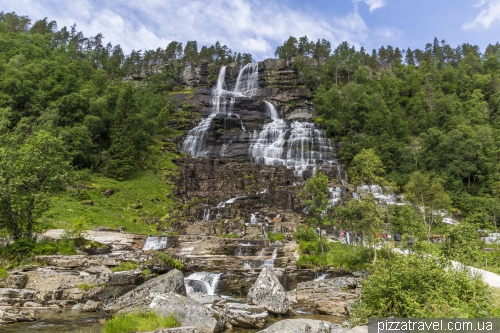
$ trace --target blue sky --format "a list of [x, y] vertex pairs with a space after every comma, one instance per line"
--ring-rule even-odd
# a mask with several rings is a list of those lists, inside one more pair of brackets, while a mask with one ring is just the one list
[[385, 45], [403, 48], [423, 48], [436, 37], [445, 40], [454, 47], [462, 43], [477, 44], [483, 51], [489, 43], [493, 44], [500, 40], [500, 0], [283, 0], [108, 0], [74, 0], [70, 2], [62, 0], [2, 0], [0, 11], [28, 15], [34, 21], [45, 17], [58, 22], [59, 27], [77, 24], [77, 28], [87, 36], [103, 33], [106, 41], [121, 45], [127, 53], [133, 50], [163, 48], [172, 40], [182, 41], [197, 40], [199, 45], [212, 44], [219, 41], [235, 51], [252, 53], [257, 60], [273, 57], [276, 47], [291, 35], [297, 37], [306, 35], [311, 39], [325, 38], [331, 41], [334, 47], [344, 40], [357, 47], [363, 46], [369, 50]]

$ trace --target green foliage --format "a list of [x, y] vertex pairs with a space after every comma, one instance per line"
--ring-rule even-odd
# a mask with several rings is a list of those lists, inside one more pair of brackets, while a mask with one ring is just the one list
[[[328, 243], [324, 242], [323, 247], [326, 251], [324, 257], [321, 253], [321, 246], [318, 239], [314, 241], [304, 241], [299, 243], [300, 256], [296, 266], [303, 268], [314, 268], [331, 267], [341, 271], [350, 272], [371, 269], [374, 256], [374, 249], [358, 246], [352, 246], [338, 242]], [[382, 250], [382, 255], [386, 254], [386, 250]]]
[[170, 250], [166, 251], [168, 252], [162, 252], [158, 251], [157, 254], [157, 258], [162, 261], [166, 265], [179, 270], [182, 270], [184, 267], [183, 263], [177, 260], [172, 258], [172, 255]]
[[271, 242], [280, 241], [280, 242], [284, 242], [285, 236], [283, 233], [274, 233], [271, 231], [269, 231], [267, 235], [268, 240]]
[[80, 218], [76, 218], [70, 227], [64, 231], [63, 236], [63, 238], [70, 239], [82, 239], [86, 230], [87, 230], [87, 226], [85, 220], [83, 216], [78, 217]]
[[234, 233], [227, 234], [223, 233], [221, 234], [219, 234], [218, 237], [223, 238], [238, 238], [238, 234]]
[[166, 317], [162, 317], [154, 313], [150, 312], [148, 313], [135, 313], [118, 315], [105, 323], [103, 333], [131, 333], [147, 331], [153, 331], [162, 328], [168, 328], [177, 327], [180, 325], [180, 321], [173, 314]]
[[51, 240], [45, 240], [37, 242], [29, 238], [21, 238], [6, 246], [0, 248], [0, 256], [15, 265], [27, 263], [32, 256], [39, 255], [77, 255], [77, 250], [73, 239], [63, 239], [55, 241]]
[[426, 255], [412, 255], [406, 256], [392, 255], [379, 261], [374, 271], [363, 284], [362, 301], [357, 303], [353, 310], [354, 318], [359, 321], [365, 321], [369, 318], [384, 318], [388, 317], [407, 318], [435, 318], [439, 317], [454, 318], [487, 317], [491, 315], [490, 297], [487, 285], [483, 282], [481, 276], [473, 275], [469, 271], [453, 269], [448, 261], [439, 258]]
[[84, 291], [88, 291], [96, 287], [94, 286], [96, 285], [91, 285], [84, 283], [79, 285], [76, 287], [80, 290]]
[[385, 179], [383, 178], [385, 171], [384, 167], [382, 162], [373, 149], [364, 149], [353, 158], [349, 172], [352, 184], [360, 186], [364, 184], [369, 185], [373, 184], [386, 185]]
[[13, 136], [0, 136], [0, 228], [7, 228], [15, 239], [31, 238], [35, 232], [39, 230], [39, 218], [49, 209], [50, 203], [49, 196], [67, 183], [71, 171], [71, 167], [65, 147], [60, 138], [56, 137], [45, 131], [41, 131], [24, 139]]
[[136, 270], [140, 267], [139, 266], [138, 264], [134, 262], [122, 261], [118, 266], [111, 268], [112, 273], [113, 272], [116, 272], [132, 270]]
[[308, 227], [306, 224], [305, 226], [301, 226], [297, 227], [297, 231], [294, 235], [294, 239], [298, 242], [310, 242], [319, 239], [319, 236], [315, 233], [313, 229]]
[[4, 279], [8, 277], [8, 272], [6, 268], [4, 267], [0, 267], [0, 278]]

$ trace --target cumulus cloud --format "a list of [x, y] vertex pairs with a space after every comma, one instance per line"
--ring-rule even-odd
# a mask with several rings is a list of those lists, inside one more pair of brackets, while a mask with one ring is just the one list
[[496, 20], [500, 20], [500, 0], [483, 0], [474, 6], [476, 7], [483, 8], [473, 21], [471, 21], [466, 23], [461, 27], [465, 30], [470, 30], [477, 29], [481, 27], [487, 30]]
[[125, 51], [164, 48], [172, 40], [182, 41], [197, 40], [199, 46], [219, 42], [226, 45], [235, 51], [252, 53], [257, 60], [273, 56], [276, 46], [281, 44], [290, 36], [300, 37], [306, 35], [312, 40], [324, 38], [332, 42], [333, 47], [345, 40], [352, 45], [359, 46], [369, 44], [375, 40], [387, 43], [399, 38], [398, 32], [392, 33], [381, 33], [380, 29], [370, 29], [357, 11], [357, 2], [364, 1], [372, 11], [385, 5], [385, 0], [353, 0], [353, 10], [345, 15], [328, 18], [322, 14], [305, 13], [275, 0], [213, 0], [209, 2], [200, 0], [171, 0], [167, 1], [157, 0], [110, 0], [106, 1], [90, 0], [80, 0], [69, 3], [62, 0], [3, 0], [3, 11], [15, 11], [19, 14], [27, 14], [33, 19], [47, 17], [58, 22], [59, 27], [70, 26], [76, 22], [78, 29], [88, 36], [103, 32], [105, 41], [120, 44]]

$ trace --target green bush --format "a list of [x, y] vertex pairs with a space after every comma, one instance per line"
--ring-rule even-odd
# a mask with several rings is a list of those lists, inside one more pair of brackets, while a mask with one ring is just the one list
[[363, 284], [362, 297], [362, 302], [357, 302], [352, 311], [354, 323], [366, 322], [367, 318], [384, 318], [388, 317], [407, 318], [435, 318], [439, 317], [456, 318], [487, 317], [491, 316], [489, 289], [480, 276], [472, 274], [465, 270], [457, 270], [453, 268], [448, 260], [432, 256], [419, 254], [404, 256], [391, 254], [388, 258], [382, 258], [378, 261], [374, 271]]
[[132, 313], [130, 314], [119, 315], [108, 321], [104, 326], [103, 333], [131, 333], [147, 331], [153, 331], [162, 328], [170, 328], [179, 326], [180, 322], [175, 316], [171, 315], [165, 317], [161, 317], [154, 313]]
[[16, 265], [21, 263], [25, 263], [31, 256], [38, 255], [54, 255], [58, 254], [65, 255], [73, 255], [78, 254], [73, 240], [67, 239], [58, 240], [56, 241], [47, 239], [39, 242], [37, 242], [31, 239], [20, 239], [7, 246], [0, 248], [0, 256], [6, 259]]
[[131, 270], [135, 270], [139, 268], [139, 266], [137, 263], [124, 261], [117, 266], [112, 268], [111, 269], [112, 272], [126, 271]]
[[3, 279], [8, 277], [8, 273], [6, 268], [4, 267], [0, 267], [0, 278], [4, 278]]
[[182, 270], [184, 267], [183, 263], [177, 260], [172, 258], [171, 252], [169, 249], [166, 253], [164, 252], [157, 252], [157, 258], [165, 263], [165, 265], [172, 267], [179, 270]]
[[281, 241], [279, 242], [284, 242], [285, 236], [283, 233], [276, 233], [276, 234], [270, 231], [269, 231], [267, 235], [270, 242]]
[[319, 236], [315, 233], [313, 229], [306, 226], [302, 227], [298, 227], [296, 232], [294, 236], [295, 240], [300, 243], [300, 242], [304, 241], [309, 242], [319, 239]]

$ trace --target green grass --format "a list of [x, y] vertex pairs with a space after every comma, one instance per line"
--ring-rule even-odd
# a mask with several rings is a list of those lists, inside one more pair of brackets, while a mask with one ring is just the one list
[[218, 237], [223, 238], [238, 238], [238, 235], [236, 233], [232, 233], [228, 234], [223, 233], [223, 234], [218, 235]]
[[118, 266], [111, 268], [112, 273], [113, 272], [126, 271], [131, 270], [135, 270], [139, 268], [139, 266], [138, 264], [133, 262], [129, 262], [123, 261]]
[[[176, 169], [170, 165], [171, 161], [165, 161], [156, 175], [151, 171], [137, 172], [132, 179], [120, 182], [97, 174], [92, 175], [90, 181], [86, 183], [87, 188], [84, 197], [89, 197], [93, 202], [93, 206], [81, 204], [81, 191], [69, 190], [57, 193], [52, 199], [53, 207], [44, 215], [44, 228], [60, 228], [65, 229], [69, 228], [76, 217], [83, 217], [88, 227], [106, 226], [113, 228], [124, 227], [126, 231], [139, 234], [148, 234], [155, 233], [159, 224], [167, 225], [170, 217], [169, 213], [176, 208], [176, 202], [168, 197], [173, 193], [173, 186], [163, 179], [167, 172], [171, 172]], [[108, 198], [102, 193], [107, 190], [115, 191]]]
[[275, 234], [271, 231], [269, 231], [267, 235], [270, 242], [281, 241], [279, 242], [284, 242], [285, 237], [283, 233], [277, 233]]
[[87, 291], [91, 289], [95, 288], [95, 285], [91, 285], [84, 283], [77, 286], [78, 289], [83, 291]]
[[4, 279], [8, 277], [8, 273], [6, 268], [4, 267], [0, 267], [0, 278]]
[[161, 317], [154, 313], [131, 313], [133, 314], [119, 315], [108, 321], [104, 326], [103, 333], [133, 333], [138, 332], [151, 331], [162, 328], [170, 328], [179, 326], [179, 320], [172, 315], [165, 317]]

